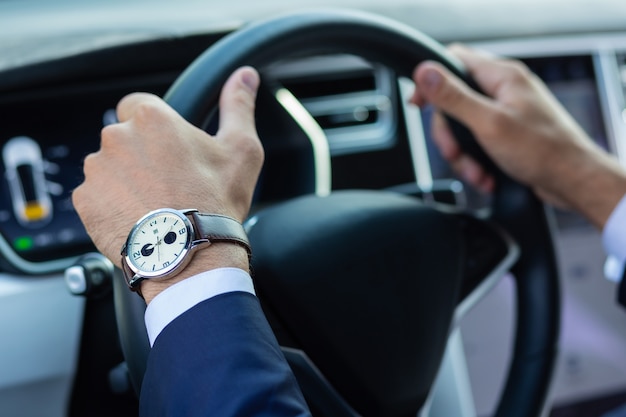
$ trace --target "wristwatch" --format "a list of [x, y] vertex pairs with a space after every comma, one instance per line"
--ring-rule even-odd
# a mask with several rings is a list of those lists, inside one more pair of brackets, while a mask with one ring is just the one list
[[140, 283], [145, 279], [153, 279], [164, 280], [172, 277], [181, 272], [190, 261], [197, 250], [208, 247], [211, 243], [226, 242], [237, 244], [245, 248], [250, 257], [251, 250], [247, 236], [241, 223], [234, 219], [223, 215], [199, 213], [196, 209], [177, 210], [169, 208], [162, 208], [148, 213], [136, 222], [131, 230], [121, 252], [122, 258], [122, 269], [129, 288], [134, 291], [139, 291]]

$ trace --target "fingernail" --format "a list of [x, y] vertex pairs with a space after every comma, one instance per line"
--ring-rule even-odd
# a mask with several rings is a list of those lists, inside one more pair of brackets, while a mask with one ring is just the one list
[[435, 70], [428, 70], [425, 74], [423, 79], [424, 81], [424, 86], [427, 91], [433, 91], [437, 89], [441, 83], [442, 78], [440, 73]]
[[256, 72], [249, 71], [245, 71], [242, 76], [242, 80], [243, 84], [247, 86], [251, 91], [256, 92], [257, 89], [260, 81], [258, 76]]

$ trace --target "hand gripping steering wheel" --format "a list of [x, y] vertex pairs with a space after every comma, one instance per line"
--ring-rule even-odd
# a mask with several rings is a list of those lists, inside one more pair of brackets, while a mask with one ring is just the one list
[[[502, 275], [502, 268], [511, 269], [516, 279], [516, 329], [514, 349], [505, 387], [497, 405], [496, 417], [539, 417], [544, 407], [555, 360], [559, 326], [559, 283], [549, 221], [543, 206], [529, 189], [509, 179], [490, 162], [466, 128], [450, 119], [451, 126], [464, 150], [479, 159], [496, 174], [498, 184], [487, 219], [424, 206], [414, 199], [378, 191], [357, 191], [333, 193], [328, 197], [304, 196], [259, 212], [249, 233], [253, 247], [255, 284], [268, 319], [286, 352], [313, 411], [322, 415], [404, 416], [417, 414], [429, 395], [451, 329], [460, 315], [485, 292], [495, 274]], [[409, 77], [418, 62], [435, 59], [473, 86], [461, 63], [449, 55], [443, 47], [421, 33], [396, 22], [357, 12], [322, 11], [287, 15], [245, 27], [220, 40], [188, 67], [166, 94], [167, 102], [190, 122], [202, 127], [217, 107], [220, 88], [235, 69], [245, 64], [261, 69], [276, 61], [293, 56], [334, 53], [352, 54], [393, 69], [398, 76]], [[133, 383], [140, 388], [149, 348], [144, 336], [141, 301], [122, 285], [116, 285], [115, 294], [120, 336]], [[302, 363], [290, 356], [296, 351]]]

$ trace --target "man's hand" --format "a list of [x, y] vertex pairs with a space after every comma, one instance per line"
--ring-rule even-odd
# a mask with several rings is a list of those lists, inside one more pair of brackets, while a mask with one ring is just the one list
[[[258, 74], [252, 68], [242, 68], [234, 73], [225, 84], [220, 101], [220, 128], [216, 136], [211, 136], [188, 123], [158, 97], [146, 94], [132, 94], [122, 99], [117, 108], [119, 123], [105, 127], [102, 132], [101, 150], [86, 157], [84, 165], [85, 181], [73, 192], [73, 202], [91, 238], [99, 250], [120, 267], [120, 251], [132, 227], [139, 218], [152, 210], [164, 207], [179, 209], [195, 208], [202, 212], [226, 215], [243, 221], [248, 214], [254, 189], [263, 161], [263, 150], [256, 132], [254, 117], [256, 92], [259, 82]], [[232, 266], [247, 269], [248, 259], [244, 249], [229, 244], [216, 244], [197, 253], [192, 262], [180, 275], [165, 282], [169, 285], [195, 273], [222, 266]], [[142, 291], [147, 302], [164, 287], [157, 282], [143, 282]]]
[[433, 62], [424, 62], [415, 69], [413, 77], [417, 87], [412, 102], [418, 105], [431, 104], [437, 109], [433, 122], [433, 137], [443, 155], [464, 178], [483, 191], [492, 191], [495, 181], [471, 158], [460, 151], [440, 112], [445, 112], [465, 124], [473, 133], [486, 152], [502, 170], [515, 179], [531, 187], [547, 202], [567, 206], [579, 211], [601, 229], [617, 203], [626, 192], [626, 176], [617, 163], [591, 140], [554, 97], [543, 83], [520, 62], [484, 55], [459, 45], [453, 45], [449, 51], [463, 62], [470, 74], [488, 96], [478, 94], [440, 65]]

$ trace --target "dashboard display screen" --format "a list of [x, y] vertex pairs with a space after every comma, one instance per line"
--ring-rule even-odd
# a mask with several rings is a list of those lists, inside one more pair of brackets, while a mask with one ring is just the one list
[[530, 69], [534, 72], [544, 81], [555, 96], [592, 139], [602, 147], [608, 149], [606, 130], [604, 126], [593, 62], [589, 55], [583, 56], [558, 57], [550, 58], [536, 58], [524, 60]]
[[60, 256], [67, 257], [67, 248], [79, 248], [89, 241], [82, 225], [78, 220], [71, 201], [71, 192], [81, 179], [75, 168], [82, 166], [83, 152], [70, 144], [58, 143], [46, 143], [34, 137], [21, 135], [12, 137], [2, 144], [2, 158], [1, 169], [4, 174], [0, 204], [0, 227], [7, 242], [20, 257], [30, 261], [42, 261], [56, 258]]
[[0, 183], [0, 232], [8, 247], [12, 249], [12, 254], [4, 254], [9, 261], [13, 255], [31, 262], [42, 262], [66, 258], [81, 254], [92, 249], [92, 244], [73, 207], [71, 199], [72, 190], [83, 180], [82, 166], [85, 155], [98, 149], [103, 119], [107, 109], [114, 107], [121, 94], [113, 91], [97, 94], [57, 94], [39, 98], [21, 99], [0, 102], [0, 111], [3, 116], [0, 125], [0, 169], [2, 176]]
[[[610, 151], [601, 106], [597, 80], [595, 74], [593, 61], [590, 55], [545, 58], [537, 58], [526, 60], [526, 64], [545, 82], [550, 90], [575, 120], [594, 141], [602, 148]], [[555, 212], [558, 229], [583, 228], [588, 227], [588, 222], [581, 216], [569, 210], [561, 210], [556, 207]]]

